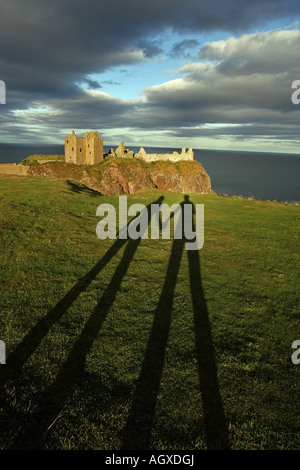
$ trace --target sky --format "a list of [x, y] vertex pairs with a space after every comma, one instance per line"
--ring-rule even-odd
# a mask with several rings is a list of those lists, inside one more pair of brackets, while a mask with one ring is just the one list
[[258, 151], [267, 152], [300, 153], [300, 106], [292, 103], [292, 83], [300, 78], [300, 0], [254, 0], [246, 3], [239, 0], [116, 0], [0, 0], [0, 79], [6, 84], [6, 104], [0, 104], [0, 143], [63, 144], [63, 138], [74, 130], [79, 136], [90, 130], [98, 130], [106, 146], [117, 145], [123, 140], [126, 146], [158, 147]]

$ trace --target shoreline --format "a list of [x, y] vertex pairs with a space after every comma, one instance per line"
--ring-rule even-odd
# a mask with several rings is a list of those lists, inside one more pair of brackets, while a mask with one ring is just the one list
[[[219, 193], [213, 190], [212, 196], [216, 196], [224, 198], [236, 199], [247, 200], [257, 202], [275, 204], [295, 206], [300, 206], [300, 201], [291, 201], [287, 200], [285, 201], [281, 201], [274, 199], [266, 199], [256, 198], [252, 196], [234, 195], [229, 195], [225, 193]], [[45, 176], [21, 174], [2, 174], [0, 170], [0, 179], [12, 179], [17, 180], [24, 177], [31, 178], [44, 178], [55, 179], [57, 178], [52, 178]], [[194, 193], [189, 194], [195, 194], [199, 195], [200, 194]], [[116, 196], [108, 196], [111, 197], [118, 197]], [[154, 190], [162, 191], [158, 189]], [[177, 193], [180, 194], [185, 194], [183, 193]], [[107, 195], [102, 195], [107, 197]], [[0, 167], [1, 168], [2, 163]], [[59, 178], [56, 179], [59, 180]], [[138, 193], [133, 193], [136, 194]]]
[[[226, 194], [230, 196], [240, 196], [244, 198], [253, 198], [257, 200], [266, 200], [292, 204], [300, 202], [299, 186], [297, 176], [300, 171], [300, 160], [296, 154], [276, 154], [257, 152], [248, 152], [195, 149], [195, 161], [201, 163], [210, 176], [214, 191], [220, 194]], [[2, 163], [20, 163], [29, 156], [38, 154], [43, 155], [55, 154], [63, 156], [62, 146], [44, 144], [39, 150], [36, 146], [27, 145], [0, 144], [0, 162], [2, 154]], [[162, 148], [156, 147], [157, 152]]]

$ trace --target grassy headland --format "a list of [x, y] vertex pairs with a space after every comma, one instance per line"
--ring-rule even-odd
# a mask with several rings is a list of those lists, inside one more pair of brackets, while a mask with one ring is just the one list
[[[203, 250], [187, 252], [181, 240], [99, 240], [96, 236], [96, 207], [106, 201], [118, 208], [118, 196], [102, 196], [80, 184], [39, 177], [0, 177], [1, 290], [0, 305], [0, 337], [7, 345], [7, 364], [0, 366], [0, 411], [1, 427], [0, 448], [87, 449], [196, 449], [219, 448], [244, 449], [300, 449], [299, 404], [300, 367], [291, 362], [291, 342], [300, 338], [299, 273], [300, 258], [299, 235], [299, 206], [211, 195], [190, 194], [190, 200], [205, 206], [205, 241]], [[183, 202], [183, 194], [146, 189], [128, 197], [129, 204], [140, 202], [147, 205], [163, 197], [165, 203]]]
[[196, 161], [181, 161], [175, 162], [165, 161], [147, 162], [142, 158], [120, 158], [108, 157], [99, 163], [94, 165], [85, 165], [69, 164], [65, 163], [63, 156], [55, 155], [32, 155], [23, 160], [20, 165], [29, 167], [27, 175], [34, 176], [38, 176], [75, 181], [99, 192], [104, 195], [132, 194], [142, 189], [151, 189], [153, 188], [181, 193], [186, 192], [203, 193], [208, 194], [212, 193], [210, 178], [201, 164]]
[[31, 155], [26, 158], [22, 160], [20, 164], [27, 166], [34, 165], [38, 165], [40, 161], [60, 162], [65, 162], [65, 156], [63, 155], [45, 155], [33, 154], [35, 155]]

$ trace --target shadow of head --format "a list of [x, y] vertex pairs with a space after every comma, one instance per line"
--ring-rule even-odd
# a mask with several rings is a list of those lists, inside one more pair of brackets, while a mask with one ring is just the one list
[[194, 205], [192, 201], [191, 200], [189, 195], [185, 194], [184, 197], [184, 202], [185, 204], [189, 204]]
[[80, 193], [89, 195], [93, 197], [100, 196], [101, 196], [101, 193], [93, 189], [89, 188], [83, 184], [82, 183], [78, 183], [70, 180], [67, 180], [68, 189], [73, 192], [78, 194]]

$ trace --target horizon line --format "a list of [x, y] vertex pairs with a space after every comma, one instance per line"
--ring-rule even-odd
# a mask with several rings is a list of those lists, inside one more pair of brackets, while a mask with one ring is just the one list
[[[231, 149], [225, 148], [222, 149], [218, 148], [197, 148], [191, 147], [195, 151], [213, 151], [218, 152], [253, 153], [262, 153], [280, 155], [295, 155], [300, 156], [300, 150], [299, 153], [291, 151], [289, 152], [284, 152], [260, 150]], [[33, 146], [59, 146], [64, 147], [64, 143], [40, 143], [38, 142], [32, 143], [0, 142], [0, 145]], [[144, 147], [168, 149], [177, 150], [183, 147], [162, 146], [156, 145], [142, 145], [126, 144], [127, 147], [132, 147], [137, 148]], [[118, 145], [114, 144], [105, 144], [104, 147], [117, 148]]]

